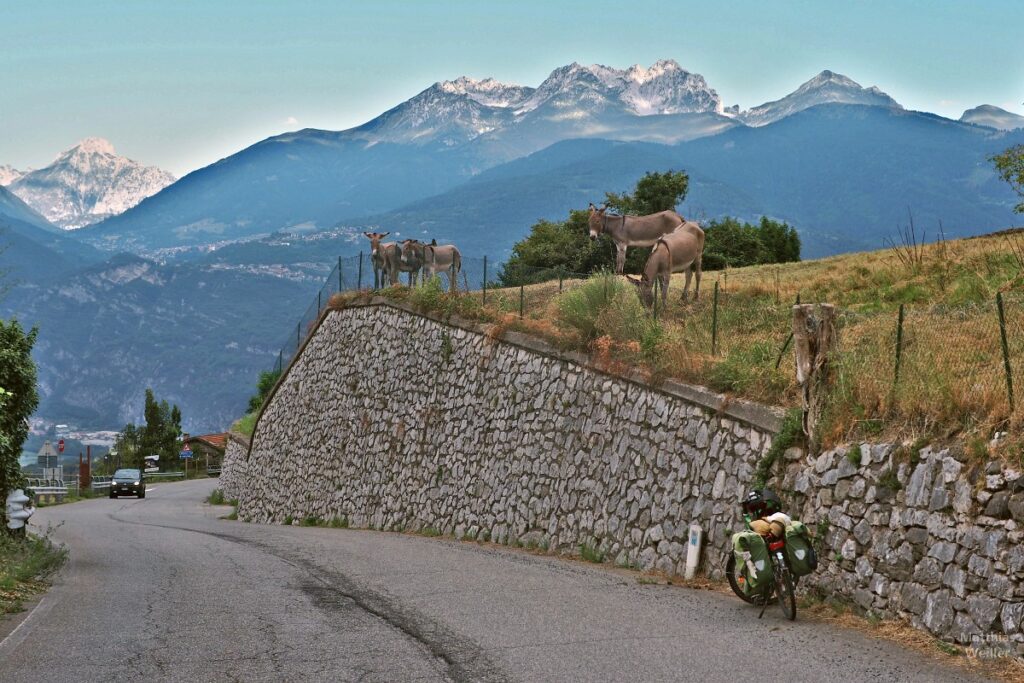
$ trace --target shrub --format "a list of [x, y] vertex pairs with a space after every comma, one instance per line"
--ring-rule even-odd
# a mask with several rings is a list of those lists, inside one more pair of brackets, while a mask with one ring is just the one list
[[[592, 276], [580, 286], [571, 289], [558, 296], [556, 300], [557, 316], [562, 323], [578, 331], [585, 341], [590, 342], [602, 335], [599, 317], [616, 304], [625, 299], [626, 287], [633, 288], [623, 279], [606, 270]], [[629, 292], [632, 298], [637, 299]], [[613, 324], [609, 321], [604, 324]]]

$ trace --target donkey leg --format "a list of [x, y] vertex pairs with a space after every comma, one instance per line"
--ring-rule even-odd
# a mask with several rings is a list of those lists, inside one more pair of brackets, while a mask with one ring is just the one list
[[681, 300], [686, 301], [687, 299], [691, 282], [692, 273], [692, 269], [688, 268], [685, 272], [685, 278], [684, 287], [683, 291], [681, 295]]
[[698, 299], [699, 295], [701, 278], [702, 268], [702, 260], [699, 256], [695, 263], [695, 281], [694, 302]]
[[671, 279], [671, 271], [661, 276], [661, 287], [662, 309], [665, 310], [667, 303], [667, 294], [669, 286]]
[[626, 257], [626, 252], [627, 248], [626, 245], [620, 245], [616, 244], [616, 274], [622, 274], [624, 270], [624, 266]]

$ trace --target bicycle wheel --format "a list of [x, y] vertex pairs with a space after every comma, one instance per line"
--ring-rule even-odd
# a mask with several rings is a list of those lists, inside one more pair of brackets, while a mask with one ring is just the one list
[[746, 594], [740, 586], [737, 577], [735, 556], [731, 551], [726, 559], [725, 568], [725, 573], [732, 591], [741, 599], [747, 603], [754, 604], [754, 599]]
[[788, 620], [795, 620], [796, 616], [796, 609], [795, 594], [792, 577], [788, 569], [785, 565], [776, 565], [774, 577], [775, 591], [779, 604]]

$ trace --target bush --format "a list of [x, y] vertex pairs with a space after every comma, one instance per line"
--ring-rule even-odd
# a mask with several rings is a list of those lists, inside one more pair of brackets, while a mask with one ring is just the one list
[[[630, 298], [639, 305], [635, 295], [626, 287], [633, 288], [624, 279], [604, 270], [592, 276], [582, 285], [566, 291], [556, 299], [557, 314], [561, 322], [578, 331], [585, 341], [593, 341], [603, 333], [599, 319], [604, 313]], [[611, 313], [613, 317], [619, 313]]]

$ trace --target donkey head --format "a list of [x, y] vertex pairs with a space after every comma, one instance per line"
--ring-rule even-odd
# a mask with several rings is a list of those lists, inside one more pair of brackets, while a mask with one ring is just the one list
[[654, 300], [652, 281], [647, 278], [646, 274], [641, 277], [636, 277], [627, 275], [625, 276], [628, 281], [637, 287], [637, 293], [640, 300], [645, 307], [650, 308], [653, 306]]
[[589, 235], [591, 240], [595, 240], [604, 232], [605, 213], [607, 209], [606, 205], [599, 208], [595, 207], [593, 203], [589, 203], [589, 215], [588, 219]]
[[380, 248], [381, 241], [391, 233], [387, 232], [383, 233], [372, 232], [374, 233], [364, 232], [364, 235], [370, 240], [371, 246], [371, 253], [373, 256], [377, 256]]
[[418, 240], [412, 239], [406, 239], [401, 242], [401, 260], [407, 264], [411, 264], [423, 261], [424, 244]]

